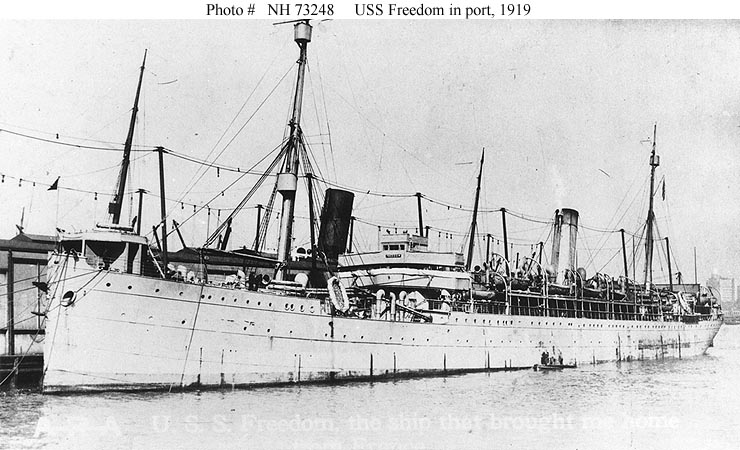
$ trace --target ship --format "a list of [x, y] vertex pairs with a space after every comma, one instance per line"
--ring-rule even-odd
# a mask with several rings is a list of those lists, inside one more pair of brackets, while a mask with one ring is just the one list
[[[271, 203], [279, 194], [282, 209], [277, 255], [266, 255], [257, 251], [228, 252], [226, 246], [232, 220], [223, 221], [203, 247], [170, 254], [167, 248], [167, 221], [161, 159], [166, 150], [159, 147], [162, 221], [154, 231], [162, 233], [155, 247], [137, 228], [120, 224], [120, 214], [143, 67], [143, 63], [117, 188], [109, 209], [112, 221], [87, 231], [61, 234], [56, 250], [49, 255], [43, 389], [46, 393], [134, 390], [232, 389], [244, 387], [440, 375], [532, 368], [536, 364], [552, 362], [577, 367], [601, 362], [690, 357], [706, 352], [722, 324], [722, 309], [710, 292], [695, 284], [661, 285], [602, 274], [589, 277], [576, 266], [578, 212], [564, 207], [555, 213], [552, 262], [548, 265], [535, 255], [513, 262], [509, 256], [488, 254], [485, 267], [471, 267], [472, 238], [467, 258], [460, 252], [431, 252], [421, 219], [417, 233], [381, 233], [378, 252], [347, 252], [353, 193], [339, 189], [327, 189], [319, 217], [311, 204], [311, 247], [299, 257], [291, 248], [297, 181], [304, 178], [311, 193], [312, 174], [305, 166], [303, 135], [300, 125], [304, 75], [313, 25], [303, 19], [292, 24], [299, 54], [289, 133], [270, 169], [278, 170]], [[650, 162], [653, 178], [658, 162], [654, 145]], [[647, 258], [652, 254], [652, 241], [648, 235]], [[648, 222], [653, 221], [652, 190]], [[314, 225], [320, 221], [318, 239], [314, 238]], [[476, 233], [474, 212], [471, 236]], [[479, 173], [476, 206], [480, 190]], [[561, 250], [565, 255], [559, 268]]]
[[724, 313], [724, 324], [729, 325], [740, 325], [740, 312], [736, 310], [733, 311], [725, 312]]

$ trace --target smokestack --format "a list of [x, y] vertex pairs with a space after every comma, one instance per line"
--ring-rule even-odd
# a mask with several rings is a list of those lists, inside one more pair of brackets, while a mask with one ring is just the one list
[[557, 280], [557, 275], [559, 267], [560, 248], [562, 227], [563, 218], [559, 210], [556, 210], [555, 215], [555, 220], [553, 228], [553, 234], [552, 257], [551, 263], [552, 269], [552, 274]]
[[347, 191], [336, 189], [327, 189], [321, 215], [318, 242], [318, 247], [320, 251], [324, 252], [328, 259], [336, 259], [340, 253], [344, 253], [347, 247], [347, 242], [353, 204], [354, 194]]
[[[556, 280], [556, 282], [560, 283], [564, 282], [564, 276], [560, 273], [560, 256], [563, 251], [566, 252], [564, 260], [563, 274], [568, 270], [575, 271], [577, 263], [577, 238], [579, 213], [575, 209], [564, 208], [561, 210], [556, 211], [553, 238], [552, 262], [551, 263]], [[562, 242], [562, 235], [564, 231], [567, 236], [567, 244]]]
[[561, 210], [563, 217], [563, 224], [567, 226], [569, 231], [568, 252], [568, 269], [575, 271], [577, 262], [576, 259], [576, 250], [578, 227], [578, 223], [579, 213], [573, 209], [565, 208]]

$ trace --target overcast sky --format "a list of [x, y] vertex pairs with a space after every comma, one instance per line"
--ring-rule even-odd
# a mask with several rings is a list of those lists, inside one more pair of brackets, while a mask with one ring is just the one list
[[[310, 46], [303, 126], [322, 177], [363, 190], [399, 193], [421, 192], [433, 199], [467, 208], [472, 206], [480, 152], [486, 149], [481, 206], [489, 210], [502, 207], [547, 221], [558, 207], [577, 208], [586, 227], [637, 232], [646, 219], [648, 166], [653, 126], [657, 122], [657, 149], [662, 161], [656, 176], [656, 211], [661, 236], [669, 236], [679, 267], [687, 281], [693, 281], [693, 248], [697, 247], [700, 282], [713, 272], [740, 277], [738, 192], [740, 123], [739, 108], [740, 29], [737, 22], [589, 21], [334, 21], [319, 23]], [[290, 25], [276, 26], [260, 21], [143, 21], [5, 22], [0, 26], [0, 128], [56, 141], [116, 148], [125, 138], [144, 48], [149, 50], [134, 144], [166, 147], [203, 160], [224, 150], [217, 163], [249, 168], [282, 141], [290, 105], [297, 53]], [[26, 232], [51, 234], [55, 228], [83, 229], [106, 220], [107, 204], [115, 187], [121, 153], [71, 148], [0, 132], [1, 173], [7, 175], [0, 187], [0, 237], [12, 237], [24, 207]], [[211, 170], [182, 198], [199, 166], [166, 155], [167, 197], [201, 205], [235, 180], [236, 174]], [[355, 215], [363, 221], [412, 230], [416, 224], [415, 198], [386, 198], [357, 194]], [[620, 274], [619, 235], [582, 230], [579, 261], [590, 273], [602, 269]], [[471, 214], [424, 201], [425, 223], [432, 226], [432, 248], [440, 246], [440, 229], [457, 231], [441, 248], [461, 248]], [[188, 245], [200, 245], [218, 221], [217, 209], [234, 207], [258, 177], [246, 176], [214, 203], [210, 223], [205, 212], [182, 225]], [[548, 236], [548, 225], [509, 217], [508, 228], [517, 253]], [[156, 154], [136, 153], [128, 191], [141, 187], [158, 194]], [[256, 210], [247, 208], [235, 221], [234, 245], [252, 245]], [[357, 224], [355, 243], [370, 251], [377, 243], [377, 227]], [[481, 214], [479, 232], [501, 236], [500, 213]], [[158, 199], [146, 196], [143, 228], [158, 222]], [[296, 245], [306, 245], [305, 207], [298, 207]], [[194, 209], [170, 201], [171, 217], [183, 223]], [[96, 192], [45, 191], [58, 175], [61, 187]], [[248, 205], [267, 202], [272, 179], [268, 184]], [[666, 274], [664, 256], [656, 266], [658, 281]], [[127, 195], [123, 218], [135, 215]], [[665, 176], [666, 200], [658, 183]]]

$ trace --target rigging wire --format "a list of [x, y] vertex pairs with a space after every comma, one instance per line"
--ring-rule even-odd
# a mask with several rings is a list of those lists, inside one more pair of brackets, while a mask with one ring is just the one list
[[[86, 172], [78, 173], [70, 175], [66, 175], [62, 178], [76, 178], [94, 174], [120, 168], [120, 162], [114, 165], [104, 168]], [[152, 152], [147, 152], [140, 155], [130, 159], [131, 163], [141, 160], [150, 156], [154, 153]]]
[[[47, 188], [51, 187], [54, 183], [47, 183], [27, 178], [18, 177], [5, 173], [0, 173], [0, 179], [2, 179], [1, 183], [5, 182], [5, 178], [19, 181], [18, 187], [22, 187], [22, 182], [32, 183], [33, 187], [42, 187]], [[109, 197], [113, 197], [114, 194], [109, 194], [102, 192], [95, 191], [69, 187], [57, 185], [56, 189], [61, 190], [83, 193], [88, 194], [93, 194], [97, 197], [98, 195]], [[126, 194], [128, 194], [136, 191], [126, 191]]]
[[[240, 176], [225, 188], [218, 191], [211, 199], [204, 203], [195, 203], [183, 201], [166, 196], [165, 200], [172, 203], [168, 216], [172, 214], [175, 207], [179, 204], [182, 210], [186, 206], [195, 208], [194, 215], [209, 207], [223, 211], [233, 211], [244, 208], [247, 206], [225, 207], [216, 208], [212, 206], [213, 202], [220, 197], [246, 175], [250, 175], [260, 173], [254, 169], [279, 147], [275, 147], [274, 149], [249, 169], [240, 171]], [[551, 226], [552, 220], [545, 221], [538, 218], [507, 209], [507, 216], [512, 216], [526, 221]], [[101, 193], [96, 191], [75, 188], [59, 185], [57, 189], [82, 193], [112, 197], [112, 194]], [[1, 177], [17, 180], [21, 183], [25, 182], [30, 183], [34, 183], [41, 187], [50, 187], [51, 184], [0, 173]], [[415, 197], [415, 195], [387, 195], [386, 197], [395, 199], [388, 202], [366, 208], [378, 207], [407, 198]], [[584, 229], [602, 233], [614, 234], [620, 231], [580, 225]], [[367, 223], [371, 225], [375, 225], [396, 227], [405, 222], [393, 221], [389, 222]], [[336, 184], [332, 182], [328, 182], [323, 178], [314, 174], [314, 180], [332, 186]], [[535, 230], [539, 228], [530, 228], [526, 229], [512, 230], [510, 234], [524, 233]], [[430, 227], [441, 231], [457, 233], [457, 231], [446, 228], [436, 227]], [[158, 194], [151, 192], [145, 192], [145, 195], [156, 198], [161, 198]], [[482, 214], [499, 213], [501, 210], [484, 210]], [[625, 234], [636, 237], [640, 237], [640, 235], [625, 230]], [[125, 195], [130, 195], [137, 192], [129, 189]], [[191, 215], [182, 222], [181, 225], [190, 220], [193, 216]], [[467, 208], [454, 208], [454, 209], [467, 212]], [[416, 223], [416, 220], [409, 220], [407, 224]], [[443, 220], [448, 221], [451, 216], [446, 216]], [[274, 176], [274, 174], [269, 174], [265, 175], [263, 171], [261, 175], [270, 176]], [[509, 240], [516, 241], [515, 238], [510, 237]], [[321, 195], [317, 195], [317, 199], [321, 199]], [[421, 197], [428, 199], [427, 195]], [[253, 208], [257, 206], [250, 206], [247, 208]], [[492, 234], [494, 237], [499, 235]]]
[[[305, 178], [306, 189], [309, 195], [313, 197], [317, 201], [313, 201], [313, 210], [309, 216], [309, 221], [312, 214], [314, 220], [309, 225], [312, 230], [316, 232], [316, 236], [318, 236], [319, 228], [316, 222], [317, 218], [320, 218], [320, 207], [318, 206], [320, 203], [320, 196], [318, 186], [311, 182], [311, 191], [309, 191], [309, 186], [308, 175]], [[306, 175], [310, 174], [313, 175], [313, 168], [309, 159], [309, 155], [305, 145], [299, 145], [299, 156], [303, 162], [302, 167]], [[314, 246], [318, 243], [314, 242]]]
[[[220, 158], [225, 151], [230, 146], [243, 130], [250, 122], [276, 90], [291, 71], [292, 71], [293, 65], [290, 66], [290, 67], [270, 91], [253, 112], [241, 126], [232, 137], [223, 147], [213, 160], [214, 162]], [[189, 183], [189, 187], [185, 189], [185, 190], [181, 197], [182, 200], [202, 178], [207, 171], [203, 171]], [[223, 135], [214, 146], [209, 155], [214, 151], [216, 147], [223, 137]], [[230, 124], [224, 134], [227, 132], [231, 125]], [[234, 184], [228, 186], [230, 187]]]
[[[223, 230], [230, 219], [233, 219], [248, 201], [251, 197], [259, 188], [267, 177], [267, 176], [278, 164], [283, 157], [286, 146], [282, 143], [282, 149], [281, 150], [265, 171], [264, 175], [260, 178], [245, 196], [235, 209], [235, 210], [231, 212], [225, 221], [218, 227], [214, 231], [203, 246], [206, 247], [215, 241], [217, 237]], [[232, 186], [242, 178], [240, 177], [225, 189], [227, 189]], [[261, 161], [274, 152], [274, 150], [264, 157]]]
[[[213, 161], [202, 160], [170, 149], [166, 149], [167, 153], [184, 160], [207, 167], [213, 167], [238, 173], [242, 176], [247, 175], [264, 174], [253, 169], [242, 170], [238, 167], [233, 167], [217, 164]], [[320, 172], [318, 175], [314, 174], [315, 179], [326, 184], [364, 195], [371, 195], [380, 197], [401, 198], [410, 198], [415, 197], [417, 193], [378, 193], [351, 187], [328, 180]], [[0, 130], [31, 139], [36, 139], [51, 143], [91, 149], [117, 150], [103, 147], [83, 146], [76, 144], [40, 138], [31, 135], [5, 130]], [[553, 222], [549, 219], [533, 216], [507, 209], [508, 215], [527, 221], [549, 225]], [[472, 208], [440, 200], [426, 195], [421, 196], [431, 203], [437, 204], [452, 209], [468, 212], [472, 212]], [[607, 234], [612, 234], [620, 231], [581, 225], [585, 229]], [[181, 201], [188, 192], [180, 194], [180, 200], [175, 200], [175, 204], [179, 203], [183, 205], [207, 207], [212, 203], [213, 199], [204, 205], [198, 205]], [[61, 186], [60, 189], [98, 195], [97, 191], [72, 188]], [[483, 208], [478, 211], [482, 214], [499, 213], [500, 209]], [[634, 203], [636, 199], [642, 197], [638, 195], [634, 197], [632, 201], [623, 212], [619, 219], [624, 217]], [[37, 183], [43, 186], [50, 186], [49, 184], [37, 182], [33, 180], [18, 178], [5, 174], [9, 178], [14, 178], [20, 181], [29, 181]], [[139, 149], [135, 151], [145, 151], [149, 153], [136, 158], [143, 158], [151, 154], [151, 150]], [[231, 183], [226, 189], [219, 191], [220, 195], [235, 184]], [[111, 194], [99, 193], [110, 197]], [[130, 195], [134, 191], [129, 191], [126, 195]], [[100, 171], [109, 170], [110, 168], [98, 170]], [[225, 211], [229, 208], [219, 208]], [[601, 239], [606, 241], [606, 236]], [[281, 80], [285, 79], [286, 73]], [[306, 145], [310, 151], [310, 146]], [[624, 199], [619, 204], [624, 203]]]
[[253, 246], [257, 251], [262, 251], [265, 245], [269, 226], [274, 207], [274, 203], [278, 189], [277, 180], [274, 185], [270, 196], [267, 204], [265, 208], [265, 214], [262, 219], [260, 226], [259, 243], [258, 247], [256, 241]]
[[[607, 228], [611, 228], [612, 224], [619, 224], [624, 218], [627, 212], [628, 212], [636, 197], [633, 196], [631, 201], [616, 221], [615, 220], [622, 206], [627, 199], [635, 184], [640, 177], [640, 172], [636, 170], [636, 174], [629, 186], [623, 195], [609, 220], [607, 222]], [[597, 248], [604, 244], [600, 241], [605, 241], [608, 239], [609, 235], [605, 235], [600, 238], [599, 243], [597, 243]], [[643, 182], [643, 188], [647, 183], [650, 177], [646, 175]], [[641, 190], [638, 190], [638, 195], [639, 193]]]
[[[316, 92], [313, 86], [313, 81], [311, 68], [307, 63], [308, 79], [310, 87], [310, 91], [312, 96], [314, 109], [316, 117], [317, 125], [319, 129], [319, 135], [322, 139], [321, 138], [318, 145], [321, 145], [324, 162], [325, 167], [329, 168], [328, 163], [326, 156], [326, 152], [323, 140], [324, 133], [323, 135], [321, 128], [321, 123], [318, 106], [318, 103], [316, 99]], [[305, 144], [308, 145], [308, 141], [306, 139]]]
[[319, 85], [321, 90], [321, 94], [322, 102], [324, 110], [324, 115], [326, 122], [326, 126], [328, 139], [328, 143], [331, 157], [333, 172], [334, 170], [334, 180], [338, 179], [337, 178], [337, 173], [333, 149], [332, 137], [331, 132], [325, 93], [323, 81], [320, 68], [318, 53], [316, 55], [316, 64], [317, 72], [319, 79]]
[[[121, 152], [123, 149], [123, 144], [120, 144], [120, 148], [112, 147], [106, 147], [86, 145], [44, 138], [23, 133], [13, 131], [6, 129], [0, 128], [0, 133], [5, 133], [29, 139], [58, 145], [90, 150], [108, 151]], [[155, 149], [155, 147], [139, 147], [130, 151], [135, 152], [151, 151]], [[113, 145], [119, 145], [118, 143]]]
[[[210, 168], [216, 168], [220, 170], [229, 171], [241, 174], [261, 175], [264, 173], [251, 169], [244, 170], [238, 167], [217, 164], [213, 161], [209, 161], [193, 157], [169, 148], [165, 148], [168, 154], [181, 159]], [[369, 190], [352, 187], [329, 180], [320, 173], [313, 178], [328, 185], [359, 194], [381, 197], [404, 198], [410, 198], [415, 197], [417, 193], [373, 192]], [[452, 209], [469, 212], [473, 211], [472, 207], [440, 200], [423, 194], [422, 198], [432, 203]], [[512, 216], [535, 223], [552, 224], [552, 219], [530, 215], [507, 208], [507, 213]], [[496, 213], [500, 212], [501, 208], [480, 208], [479, 213], [483, 214]], [[186, 203], [181, 200], [192, 190], [194, 183], [190, 183], [190, 188], [183, 191], [176, 203]], [[587, 229], [604, 233], [615, 233], [620, 231], [591, 227]], [[44, 141], [61, 144], [61, 142], [46, 140]], [[82, 192], [95, 193], [94, 191], [88, 191], [78, 190]], [[154, 149], [138, 150], [150, 152]], [[35, 137], [27, 135], [30, 139], [35, 139]], [[76, 144], [67, 144], [74, 146]]]
[[412, 151], [407, 148], [391, 137], [352, 104], [336, 91], [331, 91], [349, 106], [363, 119], [378, 131], [383, 138], [387, 139], [404, 152], [438, 175], [453, 182], [457, 187], [464, 187], [456, 179], [450, 178], [448, 174], [444, 174], [428, 164], [428, 163], [418, 156]]
[[[199, 207], [200, 208], [185, 219], [180, 223], [181, 226], [186, 223], [194, 217], [200, 212], [208, 207], [214, 201], [222, 194], [217, 194], [207, 202]], [[255, 168], [265, 160], [273, 153], [284, 145], [284, 142], [278, 146], [274, 148], [253, 165], [249, 170], [253, 170]], [[235, 184], [241, 180], [246, 174], [242, 174], [228, 186], [224, 190], [228, 189]], [[167, 235], [168, 236], [176, 230], [170, 230]], [[152, 231], [150, 231], [147, 236], [151, 235]]]
[[[31, 128], [5, 122], [0, 122], [1, 125], [31, 132], [40, 133], [54, 137], [53, 143], [57, 143], [60, 137], [86, 142], [90, 142], [120, 147], [119, 151], [123, 149], [124, 143], [120, 142], [108, 141], [97, 139], [86, 138], [68, 135]], [[122, 113], [121, 116], [128, 116], [133, 108], [129, 108], [126, 112]], [[0, 131], [5, 131], [12, 134], [16, 134], [8, 130], [0, 129]], [[139, 147], [135, 143], [133, 147]], [[20, 134], [17, 135], [27, 137]], [[119, 118], [115, 120], [120, 120], [120, 116]], [[109, 149], [107, 147], [103, 149]]]

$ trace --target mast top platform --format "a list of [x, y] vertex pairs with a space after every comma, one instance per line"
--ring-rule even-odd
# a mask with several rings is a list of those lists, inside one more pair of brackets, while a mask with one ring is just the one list
[[294, 24], [294, 39], [296, 43], [300, 44], [306, 44], [311, 41], [312, 27], [307, 21], [303, 22], [304, 21]]

